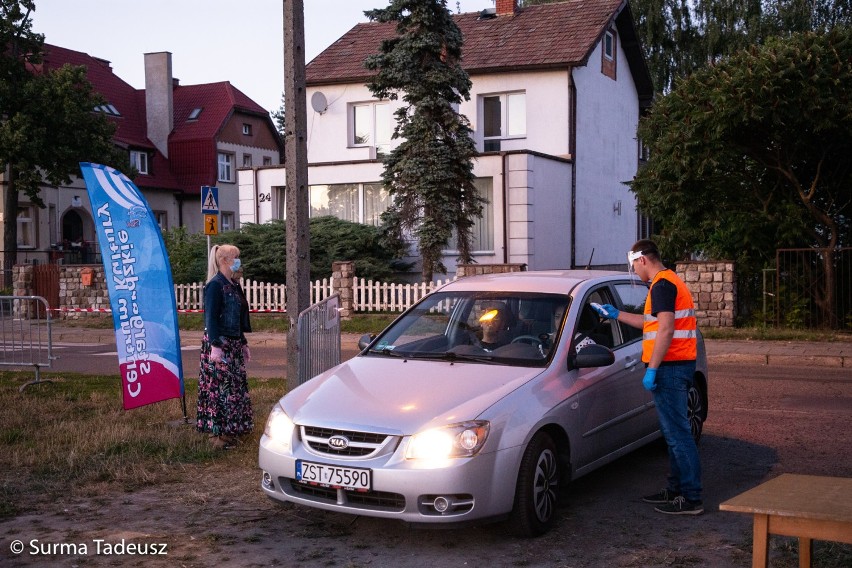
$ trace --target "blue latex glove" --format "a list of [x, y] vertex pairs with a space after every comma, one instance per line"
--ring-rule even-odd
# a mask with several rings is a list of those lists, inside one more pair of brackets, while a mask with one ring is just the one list
[[657, 386], [655, 382], [656, 376], [658, 369], [652, 368], [647, 368], [644, 376], [642, 382], [645, 389], [651, 391], [655, 390]]
[[619, 310], [613, 306], [609, 304], [602, 305], [592, 305], [592, 306], [600, 316], [610, 319], [617, 319], [619, 314]]

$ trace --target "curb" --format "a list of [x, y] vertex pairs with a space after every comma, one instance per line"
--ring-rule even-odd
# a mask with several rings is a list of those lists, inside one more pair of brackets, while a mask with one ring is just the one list
[[751, 354], [735, 353], [707, 355], [708, 363], [736, 363], [796, 367], [836, 367], [843, 368], [852, 367], [852, 358], [844, 356], [824, 356], [818, 355], [804, 356], [780, 355], [755, 353]]

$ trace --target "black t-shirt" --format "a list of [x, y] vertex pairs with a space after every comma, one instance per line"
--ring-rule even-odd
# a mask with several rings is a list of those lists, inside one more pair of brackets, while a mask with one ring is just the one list
[[651, 314], [656, 317], [659, 312], [675, 312], [677, 293], [677, 287], [671, 282], [665, 279], [661, 279], [654, 284], [651, 289]]

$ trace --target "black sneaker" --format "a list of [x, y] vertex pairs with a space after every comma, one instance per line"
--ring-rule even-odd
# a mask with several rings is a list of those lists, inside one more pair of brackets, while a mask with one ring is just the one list
[[682, 496], [676, 496], [671, 502], [655, 507], [655, 511], [665, 514], [676, 515], [698, 515], [702, 514], [704, 510], [702, 501], [695, 501], [689, 500]]
[[663, 489], [663, 490], [657, 493], [650, 495], [644, 496], [640, 499], [644, 502], [654, 504], [665, 504], [671, 502], [675, 498], [681, 495], [679, 492], [675, 492], [667, 489]]

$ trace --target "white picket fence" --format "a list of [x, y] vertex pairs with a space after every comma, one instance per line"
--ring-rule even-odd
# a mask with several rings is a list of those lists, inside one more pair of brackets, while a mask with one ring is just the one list
[[[428, 283], [404, 284], [372, 281], [354, 277], [352, 289], [353, 309], [357, 312], [400, 312], [406, 309], [440, 286], [450, 281], [450, 279]], [[286, 303], [286, 286], [282, 284], [265, 283], [243, 278], [242, 284], [251, 311], [268, 312], [284, 312]], [[177, 308], [182, 311], [203, 311], [203, 282], [188, 284], [175, 284], [175, 295]], [[319, 303], [334, 294], [331, 279], [324, 279], [311, 282], [310, 300], [312, 304]]]

